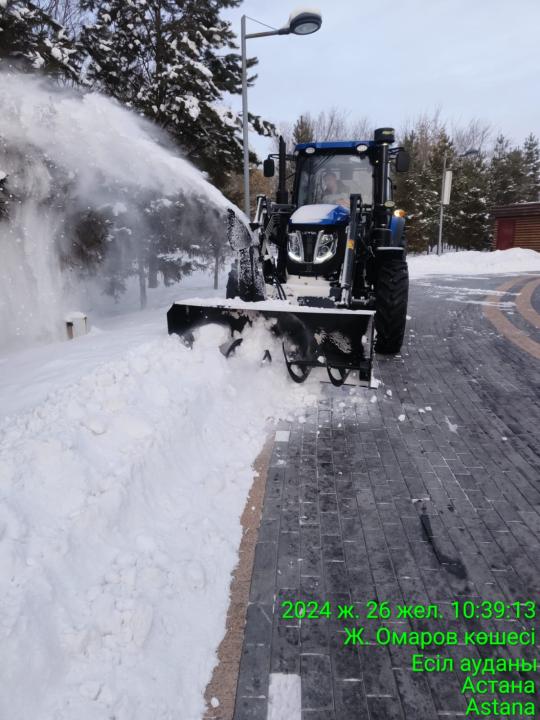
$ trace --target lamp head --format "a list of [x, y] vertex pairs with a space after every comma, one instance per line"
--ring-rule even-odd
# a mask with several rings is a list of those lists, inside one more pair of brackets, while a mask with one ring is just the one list
[[290, 33], [301, 35], [309, 35], [319, 30], [322, 24], [322, 17], [320, 11], [313, 9], [304, 8], [293, 11], [290, 16], [288, 28]]

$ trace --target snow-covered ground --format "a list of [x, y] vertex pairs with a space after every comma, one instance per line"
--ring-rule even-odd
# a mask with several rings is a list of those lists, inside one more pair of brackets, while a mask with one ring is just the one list
[[513, 248], [508, 250], [491, 252], [469, 251], [449, 252], [439, 256], [435, 254], [425, 255], [408, 255], [409, 274], [411, 279], [434, 275], [452, 275], [465, 276], [503, 274], [522, 272], [540, 272], [540, 253], [531, 250], [520, 248]]
[[[203, 694], [216, 660], [216, 650], [223, 635], [231, 573], [235, 565], [241, 534], [240, 518], [253, 478], [252, 464], [277, 418], [292, 415], [318, 396], [318, 377], [300, 388], [287, 379], [280, 351], [262, 326], [251, 329], [235, 357], [227, 361], [218, 350], [224, 331], [213, 326], [201, 330], [193, 351], [166, 333], [165, 311], [174, 297], [213, 295], [208, 277], [194, 276], [183, 285], [150, 294], [149, 310], [105, 317], [91, 314], [92, 333], [70, 342], [60, 342], [0, 354], [0, 663], [0, 716], [16, 720], [200, 720], [204, 709]], [[412, 279], [433, 275], [478, 275], [540, 271], [540, 254], [519, 249], [492, 253], [464, 253], [408, 257]], [[270, 346], [275, 362], [261, 367], [262, 349]]]
[[253, 477], [252, 465], [276, 419], [294, 412], [317, 394], [317, 385], [296, 386], [287, 379], [279, 347], [272, 347], [275, 363], [260, 367], [261, 348], [272, 346], [264, 327], [254, 328], [232, 359], [226, 360], [218, 349], [224, 330], [216, 327], [203, 328], [193, 351], [166, 333], [164, 308], [100, 322], [100, 330], [78, 339], [2, 356], [0, 363], [0, 627], [0, 717], [15, 720], [200, 720], [204, 709], [203, 694], [216, 660], [215, 652], [224, 632], [229, 586], [241, 536], [240, 518]]

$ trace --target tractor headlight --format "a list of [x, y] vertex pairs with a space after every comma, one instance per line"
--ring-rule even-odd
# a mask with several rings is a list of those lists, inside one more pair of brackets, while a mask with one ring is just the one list
[[321, 264], [331, 259], [335, 255], [337, 247], [338, 239], [336, 233], [326, 233], [321, 230], [318, 235], [315, 247], [314, 256], [314, 264]]
[[288, 234], [288, 254], [291, 259], [296, 262], [304, 262], [304, 255], [302, 237], [300, 231], [296, 231]]

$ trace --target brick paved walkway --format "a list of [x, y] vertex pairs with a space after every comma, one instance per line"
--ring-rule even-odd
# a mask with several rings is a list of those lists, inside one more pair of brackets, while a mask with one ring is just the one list
[[[464, 716], [466, 703], [460, 691], [463, 673], [412, 673], [411, 654], [422, 651], [409, 647], [344, 647], [344, 620], [282, 620], [281, 602], [314, 600], [363, 606], [371, 599], [395, 603], [436, 603], [446, 609], [454, 599], [521, 600], [538, 598], [540, 586], [540, 402], [540, 363], [499, 335], [484, 316], [480, 301], [504, 279], [436, 279], [412, 286], [407, 341], [402, 357], [379, 359], [376, 374], [383, 383], [377, 391], [326, 385], [317, 408], [305, 410], [305, 422], [283, 424], [274, 446], [267, 483], [262, 522], [257, 543], [236, 701], [235, 720], [267, 720], [270, 673], [300, 675], [302, 720], [426, 720]], [[457, 620], [392, 620], [389, 625], [401, 630], [458, 628]], [[440, 652], [454, 658], [483, 656], [487, 648], [455, 646]], [[503, 620], [468, 622], [467, 629], [515, 629], [518, 624]], [[452, 287], [485, 288], [478, 293], [452, 291]], [[516, 278], [515, 292], [530, 278]], [[502, 649], [487, 649], [487, 654], [503, 656]], [[516, 658], [524, 652], [510, 648]]]

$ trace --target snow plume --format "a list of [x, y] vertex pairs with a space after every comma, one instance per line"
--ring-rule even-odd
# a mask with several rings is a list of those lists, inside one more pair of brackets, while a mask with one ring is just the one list
[[[0, 297], [0, 346], [21, 339], [28, 341], [61, 337], [64, 313], [75, 305], [86, 311], [88, 305], [87, 284], [80, 281], [95, 278], [101, 291], [120, 298], [128, 277], [137, 274], [150, 283], [152, 259], [154, 276], [161, 271], [168, 282], [175, 282], [189, 269], [189, 245], [225, 242], [224, 211], [230, 204], [194, 167], [168, 149], [160, 131], [114, 101], [95, 93], [83, 95], [58, 87], [45, 80], [20, 74], [0, 73]], [[183, 265], [179, 260], [178, 249], [185, 248]]]

